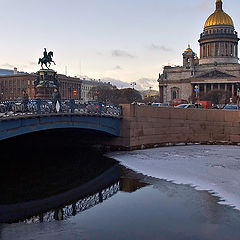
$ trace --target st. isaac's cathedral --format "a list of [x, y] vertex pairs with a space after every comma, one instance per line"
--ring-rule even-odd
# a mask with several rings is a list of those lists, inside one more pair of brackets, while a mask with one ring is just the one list
[[216, 9], [214, 13], [209, 16], [205, 23], [203, 32], [200, 35], [199, 43], [200, 45], [200, 58], [198, 58], [189, 45], [182, 55], [183, 55], [183, 66], [177, 67], [165, 66], [162, 74], [160, 74], [158, 80], [159, 84], [160, 102], [167, 102], [177, 98], [188, 100], [190, 101], [194, 95], [194, 89], [197, 88], [199, 89], [198, 95], [203, 97], [213, 90], [222, 90], [228, 92], [229, 96], [233, 98], [237, 96], [238, 83], [240, 83], [240, 65], [238, 62], [238, 34], [235, 30], [233, 20], [228, 14], [223, 11], [223, 4], [222, 0], [216, 0]]

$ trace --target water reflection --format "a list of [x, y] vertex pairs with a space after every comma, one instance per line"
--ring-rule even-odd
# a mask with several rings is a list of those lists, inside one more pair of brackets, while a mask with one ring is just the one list
[[[11, 181], [13, 189], [8, 189], [1, 181], [1, 192], [7, 194], [7, 190], [11, 193], [12, 197], [0, 195], [0, 222], [13, 224], [0, 224], [0, 240], [14, 239], [23, 240], [53, 239], [66, 240], [85, 239], [92, 240], [142, 239], [191, 240], [210, 240], [214, 239], [225, 240], [239, 240], [240, 232], [239, 228], [240, 222], [240, 212], [228, 206], [218, 204], [219, 198], [206, 191], [198, 191], [188, 185], [179, 185], [138, 173], [119, 165], [113, 160], [104, 158], [92, 151], [70, 154], [70, 158], [66, 158], [69, 154], [58, 154], [59, 159], [51, 162], [43, 161], [51, 170], [45, 172], [38, 168], [40, 163], [33, 167], [32, 175], [29, 171], [31, 163], [24, 172], [30, 175], [24, 177], [25, 182]], [[34, 183], [34, 174], [39, 172], [39, 177]], [[37, 186], [40, 180], [43, 181], [41, 186]], [[19, 202], [13, 196], [18, 196]], [[7, 177], [7, 172], [2, 175]], [[47, 172], [51, 174], [49, 178]], [[17, 186], [21, 186], [19, 191]]]
[[25, 220], [23, 222], [28, 224], [32, 223], [49, 222], [56, 220], [65, 220], [70, 217], [74, 216], [79, 213], [83, 211], [87, 210], [106, 200], [111, 197], [119, 191], [120, 187], [120, 183], [116, 181], [116, 183], [105, 189], [104, 189], [98, 193], [95, 194], [68, 205], [62, 208], [56, 209], [45, 213], [41, 213], [37, 216], [32, 217]]
[[99, 204], [110, 198], [120, 191], [130, 193], [132, 193], [144, 187], [149, 185], [149, 183], [143, 182], [142, 175], [134, 172], [122, 166], [115, 164], [114, 166], [108, 169], [103, 173], [87, 182], [75, 188], [56, 195], [51, 196], [47, 198], [36, 200], [11, 204], [0, 205], [0, 222], [5, 223], [23, 222], [28, 224], [33, 223], [50, 222], [56, 220], [65, 220], [70, 217], [74, 216]]
[[[84, 183], [77, 187], [61, 193], [36, 200], [29, 201], [16, 203], [12, 204], [5, 204], [0, 205], [0, 222], [11, 223], [16, 222], [22, 220], [26, 223], [44, 222], [46, 221], [48, 222], [54, 220], [63, 220], [78, 213], [88, 209], [104, 201], [111, 197], [119, 191], [120, 187], [119, 179], [120, 179], [119, 165], [115, 164], [115, 165], [111, 167], [102, 173], [100, 172], [98, 176]], [[27, 218], [27, 220], [23, 219]]]
[[[109, 181], [115, 176], [115, 180], [103, 188], [97, 188], [90, 195], [80, 198], [74, 200], [65, 204], [59, 202], [59, 198], [53, 197], [54, 201], [55, 207], [46, 211], [39, 212], [21, 223], [0, 225], [0, 240], [16, 239], [21, 240], [39, 239], [44, 239], [48, 240], [53, 239], [66, 240], [84, 239], [95, 240], [142, 239], [191, 240], [210, 240], [214, 239], [225, 240], [238, 240], [240, 235], [239, 224], [240, 226], [240, 216], [239, 212], [229, 207], [218, 204], [219, 199], [206, 191], [198, 191], [187, 185], [179, 185], [169, 182], [137, 173], [121, 166], [115, 165], [104, 172], [102, 176]], [[95, 187], [103, 182], [101, 181], [91, 181]], [[79, 193], [74, 197], [80, 197]]]

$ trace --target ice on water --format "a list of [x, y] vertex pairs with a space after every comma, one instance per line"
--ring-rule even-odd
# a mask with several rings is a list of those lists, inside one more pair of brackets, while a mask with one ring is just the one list
[[217, 146], [189, 145], [187, 146], [179, 146], [158, 148], [146, 150], [139, 150], [131, 152], [118, 152], [107, 154], [110, 156], [121, 162], [125, 166], [146, 175], [174, 182], [178, 184], [189, 184], [199, 190], [207, 190], [213, 194], [219, 196], [221, 201], [219, 203], [231, 205], [240, 210], [240, 146]]

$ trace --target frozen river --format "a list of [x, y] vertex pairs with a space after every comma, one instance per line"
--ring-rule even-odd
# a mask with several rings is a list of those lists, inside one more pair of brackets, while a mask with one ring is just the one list
[[[49, 195], [46, 199], [41, 199], [45, 189], [39, 186], [39, 181], [34, 186], [42, 193], [39, 198], [33, 201], [0, 206], [0, 240], [73, 240], [77, 239], [86, 240], [157, 240], [240, 240], [240, 196], [239, 192], [240, 174], [240, 160], [239, 153], [240, 147], [234, 146], [207, 146], [193, 145], [191, 146], [179, 146], [128, 152], [116, 152], [107, 154], [121, 163], [119, 165], [111, 159], [104, 158], [87, 152], [87, 164], [83, 165], [83, 153], [72, 155], [73, 160], [67, 158], [69, 167], [58, 165], [56, 161], [52, 160], [53, 170], [57, 166], [58, 171], [50, 171], [50, 176], [62, 169], [61, 178], [57, 177], [56, 181], [49, 181], [49, 183], [60, 184], [63, 180], [79, 172], [75, 177], [70, 178], [70, 183], [90, 173], [91, 169], [105, 165], [111, 164], [104, 172], [69, 190]], [[61, 153], [59, 162], [66, 162], [66, 157]], [[12, 219], [15, 221], [5, 221], [2, 212], [7, 219]], [[87, 167], [91, 158], [93, 164]], [[25, 214], [31, 210], [33, 215]], [[27, 217], [16, 218], [20, 215]], [[28, 194], [28, 190], [23, 189]]]
[[195, 187], [198, 190], [206, 190], [220, 198], [220, 203], [231, 205], [240, 210], [240, 193], [239, 189], [240, 183], [240, 146], [215, 146], [189, 145], [187, 146], [181, 146], [167, 147], [129, 152], [122, 152], [114, 153], [107, 155], [114, 158], [127, 167], [144, 174], [150, 176], [180, 184], [188, 184]]

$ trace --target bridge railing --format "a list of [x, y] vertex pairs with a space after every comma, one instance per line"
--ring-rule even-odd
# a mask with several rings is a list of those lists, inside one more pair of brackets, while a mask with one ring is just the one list
[[117, 105], [99, 102], [90, 102], [82, 104], [78, 101], [73, 100], [75, 99], [57, 101], [50, 99], [35, 99], [31, 100], [27, 103], [20, 100], [16, 100], [0, 101], [0, 118], [4, 118], [18, 116], [34, 115], [57, 114], [63, 114], [68, 113], [86, 115], [108, 116], [112, 117], [116, 117], [118, 118], [122, 116], [122, 110], [121, 106]]

